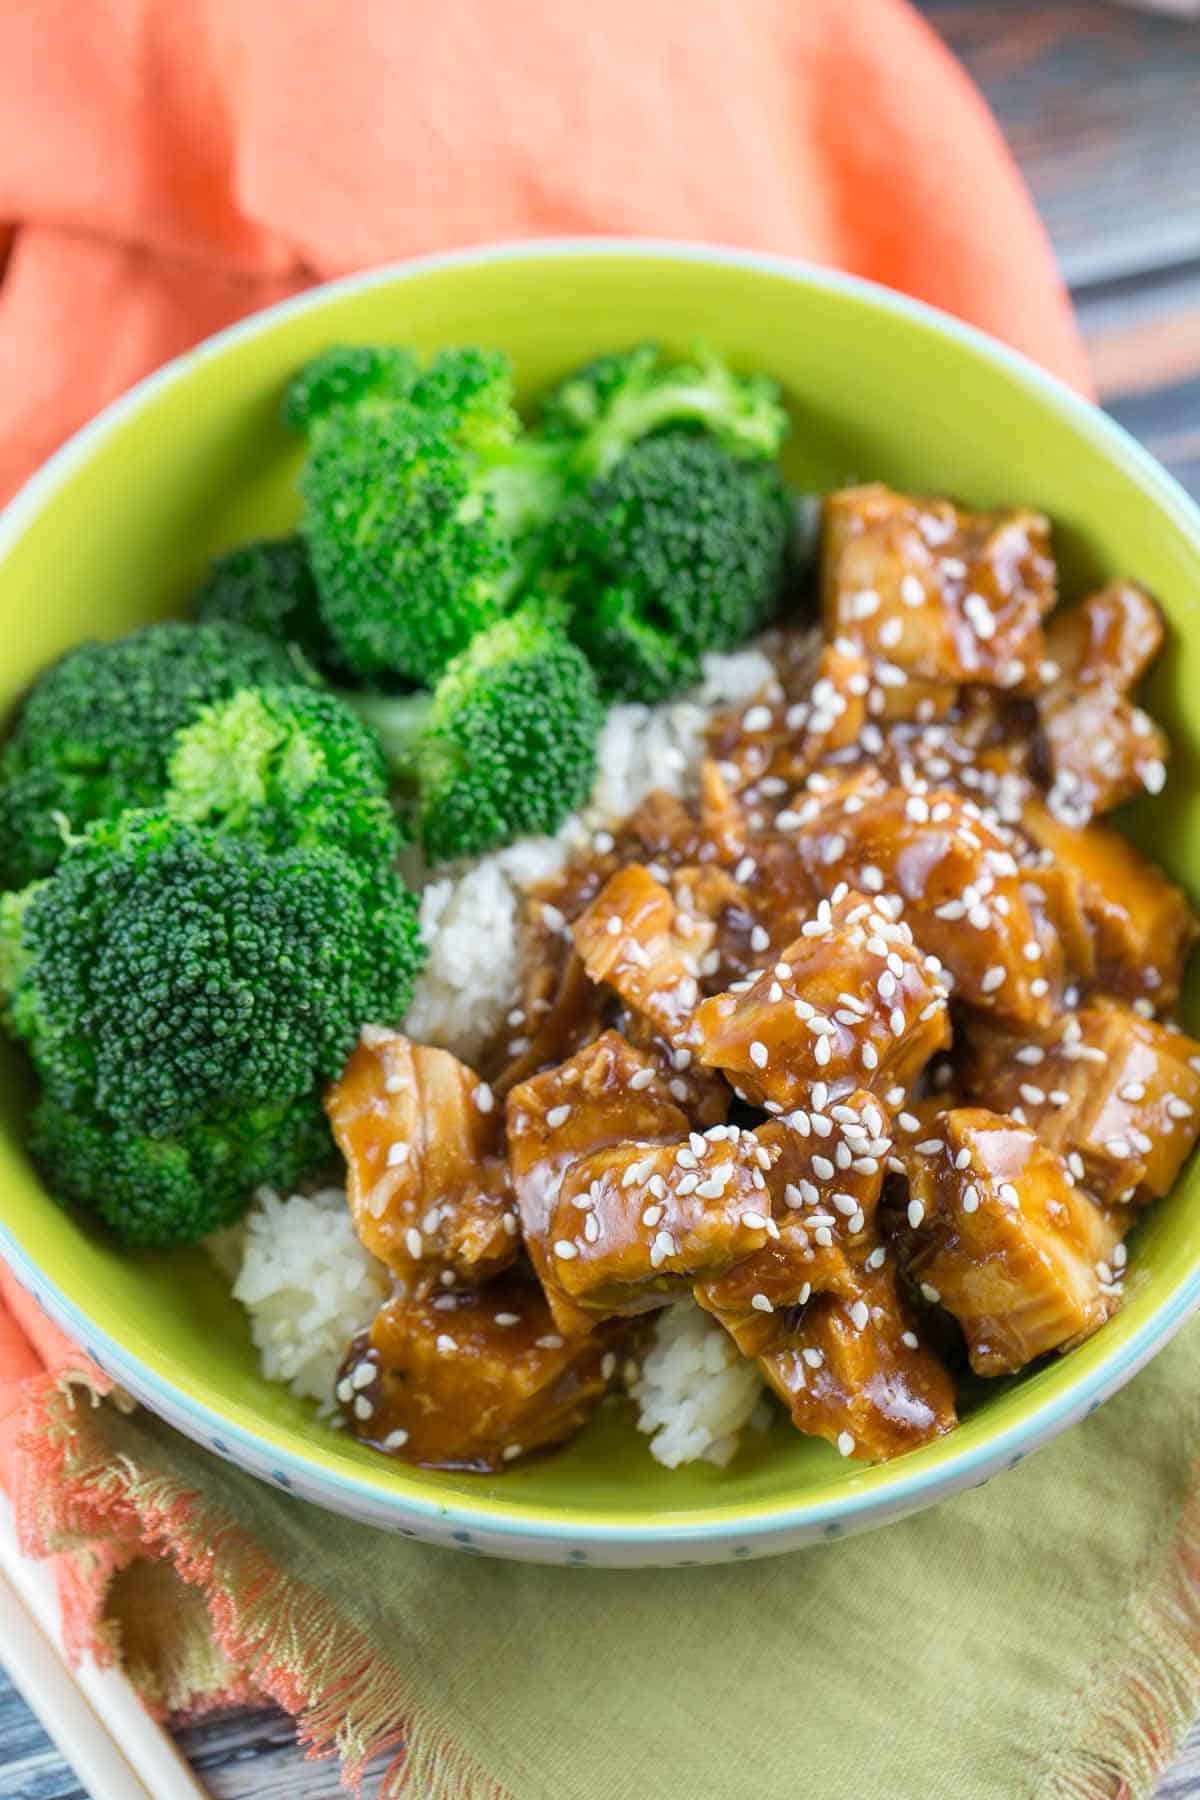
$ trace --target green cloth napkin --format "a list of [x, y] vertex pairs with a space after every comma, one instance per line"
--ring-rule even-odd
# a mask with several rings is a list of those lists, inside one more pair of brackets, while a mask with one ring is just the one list
[[[518, 1800], [795, 1800], [1028, 1800], [1145, 1796], [1198, 1705], [1200, 1494], [1197, 1483], [1196, 1323], [1106, 1407], [1009, 1474], [895, 1526], [786, 1556], [700, 1569], [627, 1572], [526, 1567], [437, 1550], [334, 1518], [223, 1466], [146, 1413], [51, 1402], [51, 1437], [61, 1448], [66, 1483], [47, 1483], [34, 1529], [44, 1545], [107, 1539], [134, 1568], [109, 1592], [108, 1629], [131, 1645], [131, 1674], [162, 1700], [189, 1694], [177, 1632], [183, 1617], [156, 1570], [157, 1600], [136, 1581], [138, 1567], [164, 1557], [205, 1594], [219, 1643], [232, 1662], [298, 1714], [303, 1735], [354, 1765], [400, 1733], [405, 1747], [384, 1791], [447, 1800], [504, 1794]], [[168, 1642], [174, 1667], [168, 1683], [158, 1660]], [[164, 1608], [165, 1630], [153, 1629], [152, 1607]]]

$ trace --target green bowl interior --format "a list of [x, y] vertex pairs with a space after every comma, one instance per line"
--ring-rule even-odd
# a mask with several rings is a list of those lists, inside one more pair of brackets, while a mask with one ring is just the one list
[[[1184, 698], [1200, 686], [1200, 536], [1195, 515], [1164, 476], [1120, 434], [1030, 370], [921, 310], [848, 286], [761, 266], [634, 249], [618, 254], [594, 249], [449, 263], [335, 289], [191, 355], [73, 449], [41, 491], [21, 501], [0, 538], [0, 708], [9, 709], [38, 668], [86, 635], [108, 636], [181, 607], [214, 551], [295, 522], [297, 449], [278, 421], [283, 383], [305, 357], [337, 340], [398, 340], [428, 350], [448, 341], [481, 341], [510, 351], [526, 397], [592, 353], [652, 336], [683, 348], [700, 335], [740, 365], [768, 370], [783, 384], [795, 416], [786, 472], [800, 487], [820, 489], [871, 477], [988, 506], [1030, 502], [1052, 515], [1066, 596], [1122, 572], [1155, 590], [1172, 624], [1170, 647], [1154, 676], [1148, 700], [1175, 738], [1173, 777], [1161, 799], [1130, 814], [1130, 829], [1195, 894], [1200, 894], [1196, 723]], [[259, 1377], [244, 1317], [200, 1252], [126, 1255], [46, 1198], [22, 1150], [28, 1083], [8, 1050], [0, 1074], [0, 1217], [37, 1271], [94, 1325], [94, 1343], [115, 1342], [151, 1375], [276, 1448], [400, 1498], [524, 1519], [637, 1527], [738, 1518], [888, 1485], [940, 1467], [1070, 1394], [1087, 1373], [1118, 1360], [1137, 1332], [1194, 1276], [1200, 1257], [1193, 1170], [1141, 1228], [1124, 1312], [1088, 1345], [1014, 1382], [976, 1385], [960, 1432], [885, 1469], [861, 1469], [780, 1423], [721, 1473], [704, 1465], [669, 1474], [652, 1462], [624, 1406], [611, 1405], [564, 1453], [494, 1481], [396, 1468], [329, 1431], [308, 1407]]]

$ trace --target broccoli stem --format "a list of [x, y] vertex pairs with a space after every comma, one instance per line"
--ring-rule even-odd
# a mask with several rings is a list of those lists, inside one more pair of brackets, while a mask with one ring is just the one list
[[344, 691], [341, 696], [377, 738], [389, 767], [395, 776], [415, 775], [415, 753], [433, 706], [433, 694], [427, 689], [399, 696], [368, 690]]

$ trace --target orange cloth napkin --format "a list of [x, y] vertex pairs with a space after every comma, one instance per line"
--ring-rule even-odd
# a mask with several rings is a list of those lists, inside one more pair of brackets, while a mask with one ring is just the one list
[[[0, 491], [3, 498], [68, 434], [131, 382], [207, 333], [312, 281], [385, 260], [482, 240], [596, 232], [701, 238], [809, 258], [904, 289], [990, 330], [1086, 390], [1084, 357], [1046, 240], [993, 121], [960, 67], [903, 0], [747, 0], [721, 7], [688, 0], [601, 0], [591, 7], [539, 0], [353, 0], [40, 0], [0, 16]], [[107, 1384], [11, 1284], [0, 1284], [0, 1479], [22, 1509], [55, 1465], [38, 1454], [38, 1428], [54, 1393], [79, 1370], [94, 1393]], [[152, 1536], [148, 1523], [126, 1516], [97, 1543], [95, 1557], [65, 1560], [60, 1571], [71, 1642], [91, 1641], [113, 1572]], [[238, 1692], [239, 1671], [216, 1668], [197, 1701]]]
[[1085, 362], [1043, 233], [994, 123], [966, 76], [928, 27], [900, 0], [741, 0], [735, 5], [697, 5], [695, 0], [404, 0], [86, 0], [5, 6], [0, 24], [0, 253], [12, 229], [0, 307], [0, 499], [66, 435], [139, 376], [207, 333], [312, 281], [397, 257], [480, 241], [581, 232], [696, 237], [809, 258], [890, 284], [971, 319], [1086, 389]]

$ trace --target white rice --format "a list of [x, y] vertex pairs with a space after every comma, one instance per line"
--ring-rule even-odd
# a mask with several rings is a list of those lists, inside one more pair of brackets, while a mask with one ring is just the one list
[[741, 1432], [766, 1396], [757, 1364], [741, 1356], [725, 1330], [690, 1298], [665, 1309], [656, 1320], [654, 1342], [643, 1361], [640, 1376], [631, 1391], [639, 1406], [638, 1429], [650, 1435], [650, 1451], [668, 1469], [699, 1458], [724, 1467], [736, 1452]]
[[[421, 924], [429, 955], [404, 1024], [413, 1039], [446, 1047], [469, 1063], [497, 1029], [520, 989], [520, 904], [525, 889], [550, 875], [592, 833], [626, 818], [655, 787], [683, 796], [696, 791], [708, 723], [716, 712], [747, 701], [775, 672], [760, 650], [749, 647], [728, 656], [706, 656], [702, 682], [687, 696], [658, 706], [622, 705], [610, 709], [599, 747], [599, 775], [589, 806], [551, 838], [526, 839], [475, 861], [428, 873], [410, 856], [405, 873], [421, 890]], [[392, 1288], [387, 1270], [362, 1247], [354, 1231], [343, 1190], [332, 1188], [283, 1198], [268, 1188], [259, 1190], [243, 1223], [207, 1240], [210, 1253], [248, 1313], [263, 1375], [332, 1411], [338, 1369], [351, 1337], [368, 1325]], [[723, 1466], [735, 1452], [739, 1433], [763, 1398], [763, 1384], [755, 1364], [742, 1360], [725, 1332], [690, 1300], [663, 1310], [634, 1391], [652, 1454], [669, 1467], [700, 1457]]]
[[352, 1337], [368, 1326], [393, 1288], [386, 1268], [365, 1250], [354, 1231], [345, 1192], [338, 1187], [282, 1198], [271, 1189], [259, 1189], [242, 1224], [209, 1240], [209, 1248], [219, 1266], [237, 1248], [233, 1233], [241, 1235], [240, 1261], [231, 1291], [249, 1314], [252, 1335], [264, 1377], [287, 1384], [298, 1397], [316, 1399], [324, 1412], [334, 1409], [337, 1372]]

